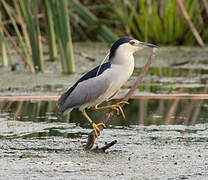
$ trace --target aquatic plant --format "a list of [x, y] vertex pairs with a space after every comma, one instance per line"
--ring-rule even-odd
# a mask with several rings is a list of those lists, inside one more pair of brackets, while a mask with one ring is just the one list
[[16, 33], [20, 46], [18, 46], [16, 42], [11, 38], [11, 34], [9, 32], [4, 26], [5, 25], [1, 24], [1, 28], [2, 28], [6, 36], [8, 37], [15, 48], [20, 56], [21, 56], [25, 63], [29, 67], [30, 71], [34, 73], [35, 72], [34, 67], [30, 59], [30, 55], [27, 48], [24, 40], [21, 34], [20, 29], [19, 30], [15, 17], [16, 19], [16, 17], [9, 7], [9, 5], [4, 1], [6, 0], [1, 0], [1, 2], [4, 8], [10, 19], [14, 29], [15, 34]]
[[66, 73], [70, 73], [75, 71], [73, 54], [72, 37], [74, 41], [84, 41], [88, 40], [99, 41], [104, 41], [110, 43], [114, 42], [119, 36], [132, 36], [142, 41], [152, 42], [157, 44], [190, 45], [198, 43], [202, 46], [208, 42], [208, 2], [204, 0], [203, 1], [191, 0], [182, 1], [174, 0], [169, 1], [161, 0], [156, 1], [150, 0], [138, 0], [134, 1], [128, 0], [108, 1], [101, 1], [97, 2], [91, 1], [65, 0], [26, 0], [20, 1], [16, 0], [10, 1], [0, 0], [1, 19], [0, 28], [1, 39], [0, 40], [0, 46], [1, 62], [2, 66], [7, 66], [12, 63], [7, 57], [11, 53], [7, 47], [12, 47], [28, 67], [31, 72], [44, 71], [44, 59], [43, 52], [48, 50], [51, 62], [61, 58], [62, 71]]
[[[192, 28], [188, 25], [183, 16], [183, 15], [178, 7], [177, 0], [173, 0], [169, 1], [161, 0], [156, 1], [148, 0], [149, 1], [140, 0], [134, 1], [126, 0], [115, 1], [114, 4], [117, 8], [111, 8], [114, 13], [110, 13], [109, 16], [119, 18], [116, 20], [122, 22], [117, 25], [118, 30], [126, 31], [126, 33], [131, 34], [135, 37], [143, 41], [148, 41], [160, 44], [184, 44], [195, 43], [197, 40], [192, 32]], [[202, 1], [192, 0], [186, 0], [184, 6], [188, 16], [193, 25], [199, 33], [203, 39], [207, 41], [204, 37], [208, 37], [207, 34], [208, 28], [207, 23], [207, 15], [205, 13], [207, 6]]]
[[[50, 59], [53, 60], [57, 59], [57, 50], [56, 46], [59, 45], [59, 52], [61, 56], [62, 67], [63, 73], [71, 73], [75, 71], [72, 42], [68, 10], [67, 0], [54, 1], [46, 0], [43, 1], [44, 7], [40, 6], [39, 7], [40, 1], [28, 0], [19, 1], [13, 0], [13, 3], [9, 2], [9, 3], [4, 0], [0, 0], [4, 14], [4, 16], [8, 15], [9, 22], [8, 26], [1, 22], [1, 32], [0, 32], [3, 36], [1, 39], [1, 49], [4, 53], [0, 53], [5, 57], [5, 50], [3, 40], [4, 37], [9, 39], [11, 44], [17, 52], [27, 65], [32, 73], [33, 72], [44, 71], [43, 43], [43, 36], [47, 34], [48, 39], [49, 43], [49, 47]], [[43, 19], [40, 18], [40, 11], [45, 8], [45, 15]], [[46, 24], [47, 21], [47, 25], [45, 29], [42, 29], [42, 23]], [[2, 60], [2, 65], [4, 65], [6, 61], [4, 57]], [[17, 36], [18, 42], [12, 38]], [[11, 29], [10, 23], [14, 26]]]
[[43, 0], [44, 7], [45, 9], [45, 13], [47, 24], [45, 27], [47, 31], [47, 34], [49, 46], [50, 60], [52, 61], [57, 60], [57, 50], [56, 39], [55, 28], [53, 18], [53, 13], [52, 9], [51, 4], [48, 0]]
[[[2, 28], [0, 26], [0, 50], [2, 65], [3, 67], [7, 67], [8, 65], [7, 51], [6, 46], [6, 42], [4, 38], [4, 33]], [[2, 15], [0, 11], [0, 23], [2, 23]]]
[[66, 73], [70, 73], [75, 72], [74, 59], [72, 43], [72, 40], [70, 28], [70, 21], [67, 8], [68, 6], [68, 1], [64, 0], [59, 0], [61, 1], [52, 1], [50, 2], [53, 12], [53, 18], [55, 23], [55, 27], [58, 39], [58, 43], [61, 57], [62, 69], [63, 72]]
[[38, 16], [38, 6], [36, 1], [20, 0], [22, 1], [19, 1], [23, 15], [24, 15], [24, 20], [26, 24], [27, 28], [27, 31], [29, 35], [30, 42], [32, 53], [33, 62], [36, 69], [43, 72], [44, 68], [42, 46], [40, 30]]

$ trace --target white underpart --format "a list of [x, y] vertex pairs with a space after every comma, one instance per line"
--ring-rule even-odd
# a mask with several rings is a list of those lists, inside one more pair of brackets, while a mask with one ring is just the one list
[[83, 105], [78, 109], [82, 110], [88, 107], [88, 108], [99, 104], [103, 102], [104, 101], [106, 101], [116, 93], [126, 82], [129, 79], [133, 72], [134, 68], [134, 60], [133, 53], [139, 49], [140, 48], [132, 46], [128, 43], [127, 43], [120, 46], [119, 47], [116, 52], [115, 56], [110, 60], [111, 62], [111, 68], [110, 68], [97, 77], [96, 76], [97, 80], [105, 80], [110, 82], [110, 85], [107, 91], [102, 95], [94, 101]]

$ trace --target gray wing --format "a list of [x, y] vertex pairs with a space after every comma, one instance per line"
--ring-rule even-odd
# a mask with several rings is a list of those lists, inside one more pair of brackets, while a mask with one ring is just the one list
[[100, 76], [93, 78], [80, 82], [66, 99], [63, 105], [62, 106], [62, 112], [70, 108], [75, 108], [87, 103], [91, 102], [95, 100], [103, 94], [104, 94], [109, 87], [109, 84], [107, 79], [105, 78], [100, 78]]

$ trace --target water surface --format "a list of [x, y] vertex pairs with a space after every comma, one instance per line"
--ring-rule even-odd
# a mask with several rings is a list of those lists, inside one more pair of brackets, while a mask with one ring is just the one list
[[[84, 147], [88, 134], [92, 131], [92, 127], [79, 111], [75, 110], [69, 115], [64, 116], [59, 113], [55, 101], [6, 101], [0, 102], [0, 179], [101, 179], [208, 179], [208, 101], [193, 99], [172, 99], [168, 100], [162, 99], [131, 99], [124, 109], [127, 119], [125, 120], [120, 117], [115, 117], [107, 126], [96, 141], [95, 146], [103, 147], [106, 142], [119, 141], [105, 153], [99, 153], [92, 151], [85, 151]], [[180, 47], [164, 47], [159, 49], [159, 54], [135, 94], [194, 94], [207, 94], [208, 63], [208, 48]], [[95, 58], [95, 61], [89, 61], [80, 56], [76, 55], [76, 61], [77, 73], [69, 75], [61, 74], [60, 62], [46, 63], [46, 72], [32, 75], [24, 67], [24, 63], [18, 60], [17, 71], [12, 72], [7, 69], [0, 69], [0, 95], [58, 95], [63, 92], [92, 67], [98, 65], [107, 53], [108, 45], [95, 44], [75, 44], [76, 51], [82, 51]], [[136, 68], [133, 75], [121, 91], [121, 94], [125, 94], [141, 71], [151, 51], [147, 49], [146, 51], [138, 52], [135, 57]], [[103, 118], [106, 112], [95, 112], [88, 109], [89, 116], [97, 123]], [[119, 101], [115, 100], [102, 105], [108, 105]]]

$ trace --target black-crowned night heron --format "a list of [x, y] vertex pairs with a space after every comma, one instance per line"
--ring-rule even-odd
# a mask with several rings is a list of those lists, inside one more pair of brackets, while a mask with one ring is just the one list
[[125, 118], [124, 113], [120, 105], [125, 103], [126, 105], [129, 102], [123, 101], [109, 106], [99, 107], [97, 106], [104, 101], [110, 100], [118, 91], [121, 87], [129, 78], [133, 72], [134, 68], [134, 58], [133, 53], [139, 50], [144, 48], [145, 46], [154, 48], [157, 45], [150, 44], [145, 42], [141, 42], [137, 40], [132, 38], [124, 37], [116, 41], [112, 46], [110, 50], [109, 57], [109, 61], [105, 63], [98, 66], [87, 73], [82, 77], [70, 88], [66, 92], [62, 94], [58, 101], [58, 105], [59, 109], [62, 113], [71, 112], [74, 108], [78, 108], [82, 113], [89, 121], [92, 125], [94, 129], [96, 137], [100, 135], [100, 131], [98, 127], [101, 126], [106, 127], [104, 123], [95, 124], [87, 114], [85, 110], [87, 108], [93, 107], [93, 110], [98, 111], [108, 109], [116, 110], [116, 116], [121, 112], [122, 116]]

